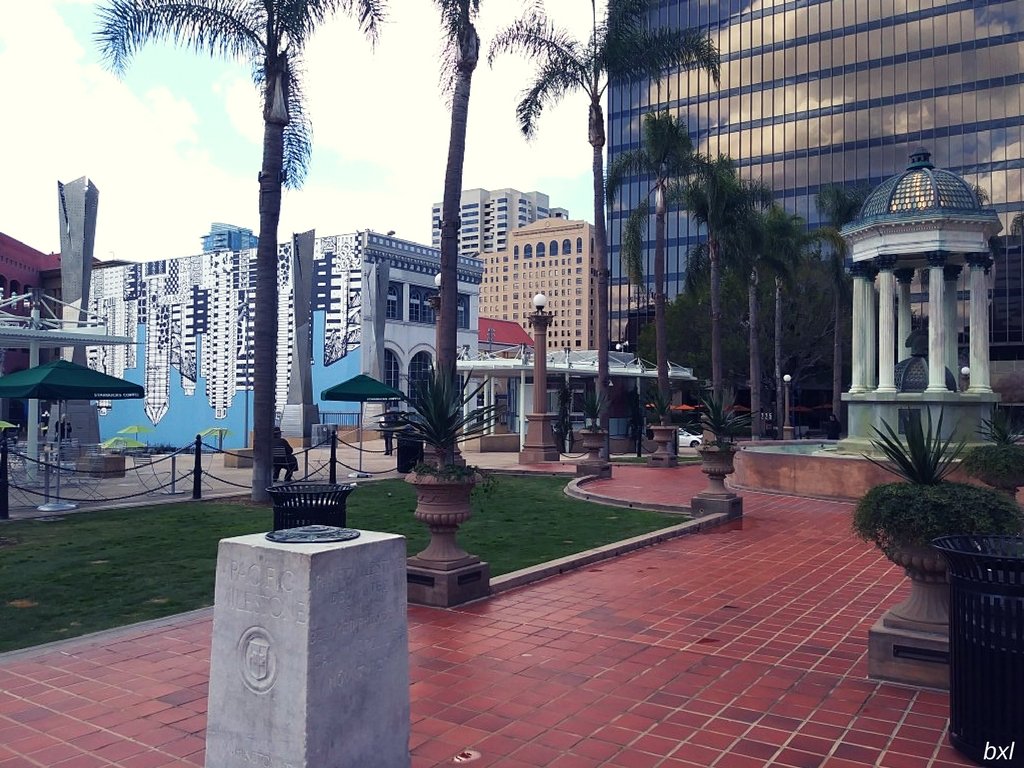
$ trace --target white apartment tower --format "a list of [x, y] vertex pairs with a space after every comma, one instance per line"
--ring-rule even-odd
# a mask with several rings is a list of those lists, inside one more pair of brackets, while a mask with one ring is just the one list
[[[459, 256], [474, 257], [479, 253], [507, 250], [508, 233], [536, 221], [549, 218], [568, 218], [568, 210], [561, 208], [551, 208], [548, 195], [536, 191], [524, 193], [514, 189], [506, 188], [497, 190], [470, 189], [462, 191], [460, 216], [461, 220]], [[441, 221], [442, 203], [438, 202], [432, 206], [432, 243], [434, 248], [441, 248]]]

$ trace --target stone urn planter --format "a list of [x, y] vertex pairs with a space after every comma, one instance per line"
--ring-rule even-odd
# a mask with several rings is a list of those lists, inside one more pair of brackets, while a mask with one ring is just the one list
[[946, 562], [934, 547], [904, 546], [893, 552], [892, 561], [903, 568], [911, 583], [911, 590], [907, 599], [890, 609], [883, 617], [884, 623], [891, 627], [947, 635], [949, 622], [949, 592]]
[[414, 472], [406, 476], [406, 481], [414, 486], [417, 497], [417, 505], [413, 516], [428, 527], [431, 537], [427, 548], [409, 559], [409, 564], [441, 570], [451, 570], [480, 562], [480, 558], [467, 552], [458, 545], [456, 538], [458, 528], [472, 516], [470, 494], [480, 478], [476, 473], [450, 477], [429, 473], [418, 474]]
[[723, 446], [711, 444], [705, 444], [697, 449], [702, 459], [701, 471], [708, 476], [708, 486], [700, 495], [707, 498], [730, 498], [736, 495], [725, 487], [724, 481], [727, 475], [731, 474], [735, 471], [734, 460], [736, 450], [731, 444]]
[[677, 431], [676, 427], [672, 425], [652, 425], [651, 427], [657, 447], [656, 451], [648, 459], [648, 465], [654, 467], [674, 467], [678, 465], [677, 458], [673, 449], [673, 444]]
[[600, 452], [606, 443], [607, 432], [599, 429], [584, 429], [577, 433], [581, 436], [583, 447], [587, 452], [587, 456], [577, 464], [576, 476], [588, 476], [611, 477], [611, 464], [600, 457]]

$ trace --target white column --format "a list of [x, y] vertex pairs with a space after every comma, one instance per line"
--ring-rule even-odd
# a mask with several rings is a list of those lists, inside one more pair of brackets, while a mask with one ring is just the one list
[[893, 269], [897, 260], [892, 256], [886, 256], [875, 260], [879, 268], [878, 285], [879, 298], [878, 367], [878, 392], [896, 392], [894, 376], [895, 358], [895, 313], [894, 298], [895, 278]]
[[526, 390], [526, 370], [524, 367], [520, 372], [519, 403], [518, 407], [519, 411], [519, 416], [518, 421], [520, 440], [520, 451], [524, 447], [525, 443], [527, 421], [525, 417], [526, 401], [525, 388]]
[[983, 393], [992, 393], [990, 376], [989, 337], [988, 287], [985, 273], [990, 262], [989, 254], [985, 253], [968, 254], [967, 261], [970, 272], [970, 383], [968, 392]]
[[865, 361], [864, 365], [865, 375], [865, 385], [868, 391], [875, 390], [878, 384], [877, 374], [878, 366], [878, 298], [875, 283], [876, 269], [871, 265], [868, 269], [865, 286]]
[[946, 330], [944, 289], [945, 285], [944, 270], [946, 255], [942, 251], [928, 254], [929, 273], [928, 332], [928, 349], [929, 371], [927, 391], [936, 392], [947, 391], [945, 380], [945, 357], [946, 347], [945, 334]]
[[865, 288], [864, 265], [856, 262], [851, 269], [853, 277], [852, 320], [852, 350], [851, 355], [852, 375], [850, 393], [861, 393], [865, 391], [864, 351], [864, 334], [863, 330], [864, 318], [864, 300]]
[[912, 330], [911, 285], [914, 274], [914, 269], [902, 268], [894, 272], [898, 283], [897, 289], [898, 297], [898, 318], [896, 344], [896, 357], [897, 361], [910, 357], [910, 350], [907, 343]]
[[944, 269], [944, 278], [945, 282], [944, 291], [944, 307], [946, 326], [946, 341], [945, 364], [956, 379], [959, 375], [958, 352], [959, 318], [957, 303], [957, 283], [962, 269], [961, 265], [947, 265]]

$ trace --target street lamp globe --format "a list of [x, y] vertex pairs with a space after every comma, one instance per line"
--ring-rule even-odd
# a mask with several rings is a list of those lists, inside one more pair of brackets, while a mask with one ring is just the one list
[[970, 376], [971, 370], [968, 366], [963, 366], [960, 370], [961, 375], [966, 377]]
[[533, 303], [537, 311], [543, 311], [547, 303], [547, 297], [542, 293], [537, 293], [533, 298]]
[[792, 381], [792, 379], [791, 375], [787, 374], [786, 373], [783, 377], [783, 381], [788, 384]]
[[441, 284], [441, 274], [439, 271], [434, 277], [434, 283], [435, 287], [440, 288]]

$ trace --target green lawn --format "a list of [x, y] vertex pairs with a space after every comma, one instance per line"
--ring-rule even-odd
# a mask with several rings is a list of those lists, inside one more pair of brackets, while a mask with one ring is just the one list
[[[220, 538], [269, 530], [272, 522], [271, 508], [241, 503], [191, 502], [123, 510], [77, 513], [52, 522], [30, 520], [0, 523], [0, 652], [211, 605], [217, 544]], [[459, 539], [465, 548], [489, 561], [496, 575], [676, 524], [681, 518], [658, 513], [614, 508], [571, 499], [562, 494], [565, 478], [497, 477], [474, 493], [474, 516], [461, 530]], [[410, 555], [426, 547], [427, 530], [412, 517], [416, 499], [413, 488], [400, 479], [362, 484], [348, 499], [348, 524], [353, 527], [399, 533], [407, 536]]]

